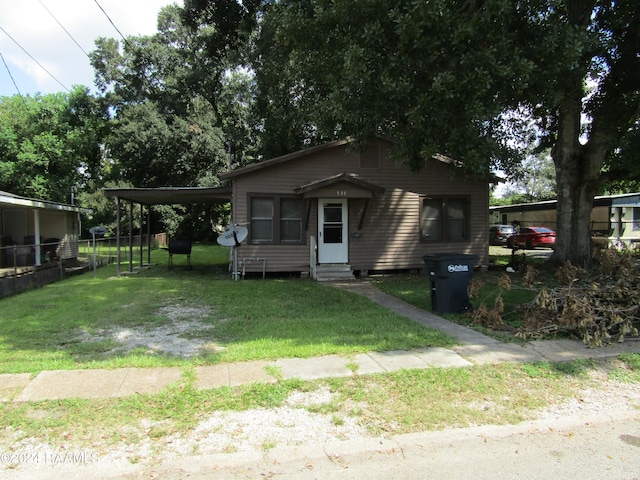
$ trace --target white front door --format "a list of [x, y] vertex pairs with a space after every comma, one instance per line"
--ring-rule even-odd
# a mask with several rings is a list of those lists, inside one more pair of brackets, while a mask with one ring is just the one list
[[321, 264], [332, 263], [348, 263], [348, 220], [347, 199], [318, 199], [318, 261]]

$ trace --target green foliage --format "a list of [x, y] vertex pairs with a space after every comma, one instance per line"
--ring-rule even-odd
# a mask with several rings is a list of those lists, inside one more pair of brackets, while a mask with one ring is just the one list
[[[188, 14], [173, 4], [162, 9], [158, 17], [159, 32], [152, 36], [128, 38], [122, 46], [114, 39], [98, 39], [96, 51], [92, 53], [92, 63], [96, 71], [97, 82], [115, 112], [111, 133], [105, 143], [111, 165], [103, 180], [119, 185], [127, 183], [136, 187], [181, 186], [219, 186], [218, 173], [228, 170], [231, 153], [237, 164], [249, 163], [255, 156], [255, 143], [252, 137], [250, 102], [251, 82], [249, 77], [238, 72], [228, 73], [231, 62], [225, 55], [206, 58], [212, 53], [210, 42], [215, 33], [213, 28], [191, 28], [186, 22]], [[188, 208], [177, 206], [165, 206], [154, 209], [155, 223], [160, 222], [160, 228], [170, 233], [201, 240], [212, 239], [216, 227], [227, 222], [228, 208], [208, 205], [193, 205]]]
[[[395, 2], [372, 0], [330, 2], [307, 0], [302, 2], [277, 2], [265, 14], [262, 33], [268, 36], [263, 46], [258, 42], [260, 63], [256, 68], [259, 88], [269, 98], [269, 88], [274, 87], [283, 94], [288, 91], [290, 100], [282, 103], [284, 115], [293, 105], [302, 111], [302, 121], [315, 126], [321, 135], [328, 138], [352, 136], [363, 141], [377, 135], [394, 137], [398, 142], [398, 156], [419, 169], [426, 158], [436, 153], [448, 154], [464, 161], [468, 168], [486, 175], [490, 162], [513, 157], [512, 149], [506, 144], [500, 117], [506, 107], [516, 107], [512, 91], [519, 86], [512, 81], [531, 74], [533, 65], [512, 55], [507, 61], [507, 52], [512, 52], [514, 12], [511, 2], [485, 2], [485, 8], [465, 10], [461, 2]], [[497, 86], [503, 90], [499, 93], [501, 102], [495, 100]], [[287, 82], [280, 86], [267, 82]], [[484, 48], [468, 48], [481, 44]], [[518, 123], [514, 117], [509, 124]]]
[[517, 169], [515, 175], [503, 196], [505, 205], [511, 204], [525, 203], [555, 199], [557, 197], [556, 188], [555, 168], [552, 160], [549, 151], [528, 155]]
[[259, 110], [265, 120], [265, 144], [277, 151], [295, 146], [299, 136], [309, 132], [308, 144], [327, 138], [352, 137], [362, 144], [376, 135], [394, 138], [396, 158], [419, 170], [429, 156], [439, 152], [462, 161], [467, 174], [486, 175], [492, 167], [512, 176], [531, 145], [552, 149], [559, 195], [557, 258], [589, 263], [589, 208], [599, 187], [611, 178], [636, 179], [638, 172], [630, 158], [635, 154], [639, 129], [640, 73], [639, 3], [632, 0], [571, 2], [562, 0], [493, 0], [482, 2], [455, 1], [323, 0], [266, 2], [255, 52]]
[[255, 129], [259, 122], [255, 116], [254, 105], [254, 84], [253, 75], [247, 72], [239, 71], [232, 71], [223, 77], [220, 95], [218, 99], [218, 107], [220, 114], [222, 130], [227, 141], [229, 160], [232, 168], [252, 163], [257, 159], [260, 151], [260, 140]]
[[0, 190], [35, 198], [68, 203], [71, 187], [83, 189], [88, 180], [95, 176], [100, 169], [102, 160], [101, 144], [108, 128], [106, 110], [100, 99], [94, 97], [82, 86], [69, 93], [27, 96], [0, 97], [0, 149], [2, 156], [0, 167]]

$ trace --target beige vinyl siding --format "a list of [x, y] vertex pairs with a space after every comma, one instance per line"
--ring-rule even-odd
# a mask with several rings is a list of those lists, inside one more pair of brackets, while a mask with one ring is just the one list
[[[429, 160], [421, 172], [415, 175], [407, 167], [395, 165], [387, 156], [388, 144], [381, 142], [380, 168], [361, 168], [359, 155], [346, 151], [344, 145], [306, 156], [302, 156], [233, 178], [234, 188], [233, 208], [234, 222], [243, 224], [248, 222], [248, 194], [292, 194], [295, 188], [343, 172], [355, 173], [368, 182], [384, 188], [384, 194], [376, 193], [369, 199], [361, 230], [358, 229], [367, 200], [360, 198], [349, 198], [349, 263], [354, 270], [420, 269], [423, 265], [422, 256], [429, 253], [453, 252], [479, 255], [481, 264], [488, 264], [488, 183], [450, 177], [451, 166], [435, 159]], [[446, 196], [465, 196], [470, 199], [469, 218], [470, 242], [446, 242], [420, 243], [419, 224], [421, 196], [437, 197]], [[303, 221], [303, 229], [307, 224], [306, 245], [258, 245], [244, 244], [239, 250], [239, 258], [252, 257], [266, 258], [268, 271], [309, 271], [309, 235], [317, 236], [317, 199], [305, 199], [304, 212], [310, 214], [308, 221]], [[258, 270], [262, 267], [246, 265], [248, 271]]]

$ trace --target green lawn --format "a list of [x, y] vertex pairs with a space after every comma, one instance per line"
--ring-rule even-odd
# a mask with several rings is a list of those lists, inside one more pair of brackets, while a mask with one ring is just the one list
[[[505, 309], [502, 316], [504, 323], [511, 328], [516, 329], [523, 325], [523, 310], [519, 307], [532, 301], [537, 293], [536, 289], [524, 286], [522, 281], [524, 268], [517, 272], [508, 274], [511, 281], [511, 289], [503, 292], [499, 287], [499, 281], [505, 273], [505, 267], [512, 261], [510, 250], [499, 247], [490, 247], [490, 261], [492, 268], [487, 271], [474, 271], [473, 280], [482, 282], [482, 286], [477, 297], [470, 300], [475, 309], [482, 303], [492, 308], [497, 296], [501, 294]], [[393, 274], [384, 276], [372, 277], [373, 283], [383, 291], [417, 307], [431, 312], [430, 283], [429, 278], [424, 274]], [[443, 317], [460, 324], [474, 328], [481, 332], [495, 337], [504, 341], [520, 341], [519, 339], [503, 332], [494, 332], [477, 325], [473, 325], [471, 319], [463, 314], [442, 314]], [[525, 260], [528, 264], [539, 267], [544, 265], [544, 259], [529, 257]], [[540, 280], [553, 282], [553, 276], [549, 277], [548, 272], [543, 271], [540, 275]], [[518, 253], [517, 258], [522, 262], [524, 257], [522, 253]], [[542, 285], [537, 282], [536, 287]]]
[[[454, 339], [404, 318], [357, 295], [309, 280], [293, 279], [247, 279], [234, 282], [228, 272], [228, 248], [195, 245], [192, 254], [193, 271], [185, 270], [186, 258], [180, 255], [174, 257], [174, 270], [167, 270], [167, 251], [157, 250], [152, 251], [152, 259], [157, 265], [136, 275], [115, 278], [115, 265], [98, 268], [96, 279], [93, 272], [71, 277], [45, 287], [0, 300], [0, 373], [37, 372], [43, 370], [60, 369], [203, 364], [289, 357], [306, 357], [330, 354], [352, 355], [363, 352], [454, 345]], [[112, 334], [116, 328], [120, 332], [153, 331], [177, 321], [166, 313], [173, 308], [180, 308], [197, 316], [195, 326], [183, 334], [183, 338], [197, 338], [216, 347], [188, 359], [139, 348], [123, 353]], [[128, 271], [128, 260], [121, 268]], [[182, 317], [178, 321], [195, 319]]]
[[[404, 433], [472, 425], [513, 423], [532, 418], [542, 408], [580, 394], [583, 388], [599, 388], [602, 380], [594, 381], [588, 373], [605, 367], [586, 360], [555, 364], [545, 363], [487, 365], [453, 369], [404, 370], [389, 374], [365, 375], [305, 382], [297, 379], [209, 390], [195, 388], [195, 364], [340, 353], [347, 356], [364, 351], [452, 345], [454, 340], [399, 316], [359, 296], [308, 280], [292, 279], [256, 279], [231, 281], [227, 269], [226, 248], [195, 246], [193, 253], [193, 271], [184, 270], [185, 259], [177, 256], [173, 272], [166, 269], [167, 253], [160, 250], [152, 252], [156, 266], [135, 276], [114, 278], [115, 266], [99, 268], [97, 278], [89, 273], [0, 301], [0, 372], [36, 372], [40, 370], [129, 366], [181, 365], [183, 379], [158, 394], [91, 400], [78, 399], [37, 402], [0, 402], [0, 447], [8, 451], [34, 439], [56, 446], [64, 438], [65, 448], [91, 448], [107, 455], [111, 448], [143, 444], [162, 450], [166, 440], [189, 434], [215, 411], [281, 407], [293, 393], [328, 388], [333, 393], [330, 401], [305, 407], [313, 413], [330, 415], [336, 425], [351, 417], [374, 435]], [[192, 313], [198, 326], [185, 333], [185, 337], [211, 339], [224, 348], [217, 352], [184, 359], [141, 350], [115, 355], [115, 340], [104, 333], [116, 328], [152, 332], [185, 319], [173, 319], [167, 312], [177, 305]], [[400, 275], [380, 278], [379, 286], [422, 308], [430, 308], [426, 277]], [[636, 384], [640, 379], [640, 356], [629, 353], [606, 368], [610, 379]], [[134, 450], [129, 459], [139, 461]]]

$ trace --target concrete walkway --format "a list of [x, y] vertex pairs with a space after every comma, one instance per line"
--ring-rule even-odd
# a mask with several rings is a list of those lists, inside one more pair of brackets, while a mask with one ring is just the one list
[[[409, 351], [373, 352], [357, 355], [351, 358], [335, 355], [306, 359], [288, 358], [271, 361], [258, 361], [197, 367], [195, 371], [198, 388], [207, 389], [261, 382], [275, 382], [279, 379], [297, 378], [305, 380], [366, 374], [391, 372], [403, 369], [416, 369], [438, 367], [465, 367], [477, 364], [490, 364], [504, 362], [561, 361], [577, 359], [613, 357], [625, 352], [640, 353], [640, 342], [630, 342], [594, 349], [588, 348], [580, 342], [568, 340], [546, 341], [534, 341], [523, 346], [504, 343], [410, 305], [377, 289], [365, 281], [334, 283], [333, 286], [364, 296], [379, 304], [426, 326], [440, 330], [458, 339], [461, 345], [451, 348], [427, 348]], [[127, 368], [111, 370], [74, 370], [44, 371], [32, 378], [30, 374], [0, 374], [0, 401], [24, 402], [72, 398], [102, 398], [155, 393], [180, 380], [182, 371], [176, 367], [162, 368]]]

